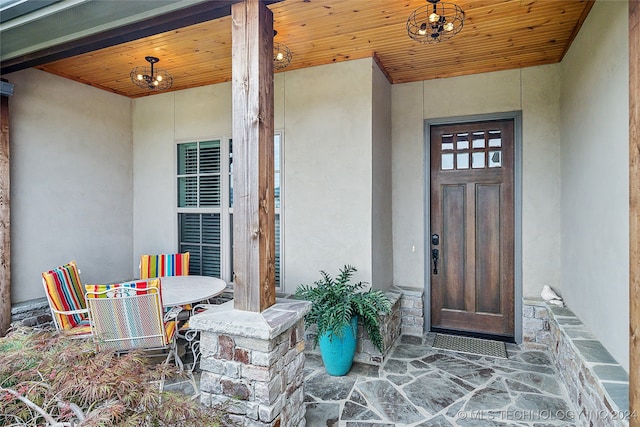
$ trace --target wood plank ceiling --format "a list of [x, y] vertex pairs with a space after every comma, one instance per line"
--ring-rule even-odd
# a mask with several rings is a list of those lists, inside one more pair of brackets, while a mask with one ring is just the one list
[[[391, 82], [401, 83], [525, 67], [560, 62], [594, 3], [590, 0], [448, 0], [459, 5], [466, 12], [463, 30], [450, 40], [437, 44], [421, 44], [407, 37], [406, 22], [411, 12], [426, 4], [425, 0], [285, 0], [269, 6], [274, 15], [275, 42], [287, 44], [293, 54], [292, 62], [284, 71], [374, 56]], [[133, 98], [159, 93], [139, 88], [130, 81], [129, 73], [133, 67], [147, 64], [143, 57], [151, 55], [161, 59], [156, 66], [168, 70], [175, 80], [171, 90], [179, 90], [231, 80], [231, 16], [221, 18], [49, 63], [36, 67], [48, 72]]]

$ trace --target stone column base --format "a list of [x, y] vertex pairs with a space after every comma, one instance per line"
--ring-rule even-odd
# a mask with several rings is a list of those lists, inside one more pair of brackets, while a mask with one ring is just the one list
[[260, 313], [235, 310], [231, 301], [208, 311], [191, 317], [190, 326], [200, 331], [201, 369], [201, 402], [208, 406], [221, 404], [226, 407], [232, 419], [241, 426], [270, 427], [278, 426], [289, 427], [305, 427], [305, 413], [303, 383], [304, 377], [304, 316], [310, 309], [310, 303], [303, 301], [279, 300], [275, 305]]

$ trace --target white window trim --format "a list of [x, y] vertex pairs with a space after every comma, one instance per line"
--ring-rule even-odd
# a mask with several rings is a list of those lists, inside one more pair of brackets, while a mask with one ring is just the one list
[[233, 278], [232, 253], [231, 242], [233, 230], [229, 225], [231, 216], [233, 213], [233, 208], [230, 208], [230, 198], [229, 194], [230, 178], [230, 168], [229, 155], [230, 153], [229, 144], [232, 138], [226, 135], [223, 139], [223, 148], [221, 154], [226, 163], [222, 169], [223, 171], [223, 175], [221, 181], [224, 196], [222, 202], [223, 219], [226, 219], [227, 225], [221, 237], [221, 243], [224, 249], [223, 253], [227, 254], [226, 260], [221, 267], [221, 270], [225, 280], [229, 285], [233, 285]]
[[284, 259], [285, 249], [285, 225], [284, 216], [286, 191], [285, 190], [285, 152], [284, 129], [274, 131], [274, 135], [276, 134], [280, 136], [280, 208], [276, 209], [276, 213], [278, 213], [280, 217], [280, 277], [279, 286], [276, 287], [276, 291], [281, 292], [286, 292], [285, 270], [284, 268], [285, 264]]
[[[220, 267], [221, 279], [233, 286], [232, 274], [233, 270], [231, 251], [231, 241], [232, 227], [228, 226], [233, 210], [229, 205], [230, 165], [229, 160], [229, 142], [233, 139], [229, 136], [219, 136], [215, 137], [185, 138], [175, 140], [173, 155], [173, 193], [174, 219], [173, 223], [175, 247], [179, 249], [180, 241], [180, 232], [177, 219], [179, 213], [219, 213], [221, 217], [220, 222], [228, 225], [221, 228], [221, 257], [224, 261]], [[177, 207], [178, 189], [178, 144], [209, 141], [220, 140], [221, 148], [220, 156], [223, 161], [221, 168], [221, 206], [216, 208], [208, 207], [204, 208], [182, 207]], [[284, 130], [277, 130], [273, 133], [280, 136], [280, 208], [275, 209], [275, 213], [280, 214], [280, 284], [276, 287], [276, 291], [285, 292], [284, 256], [285, 228], [284, 223], [285, 191], [285, 169]]]

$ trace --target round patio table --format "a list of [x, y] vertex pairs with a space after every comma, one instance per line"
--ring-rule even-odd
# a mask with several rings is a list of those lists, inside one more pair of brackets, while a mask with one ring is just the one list
[[226, 284], [222, 279], [206, 276], [202, 276], [188, 275], [186, 276], [173, 276], [161, 277], [162, 298], [164, 307], [172, 307], [195, 303], [207, 300], [220, 294], [226, 289]]

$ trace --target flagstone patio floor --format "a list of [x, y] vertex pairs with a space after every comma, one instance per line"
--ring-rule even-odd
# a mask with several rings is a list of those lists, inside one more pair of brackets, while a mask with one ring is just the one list
[[[492, 426], [567, 427], [583, 425], [580, 415], [569, 401], [566, 390], [549, 355], [545, 351], [525, 349], [516, 344], [507, 344], [508, 359], [468, 354], [432, 348], [435, 334], [430, 333], [421, 337], [401, 336], [381, 367], [356, 362], [347, 376], [335, 377], [326, 374], [320, 355], [306, 354], [305, 373], [306, 427], [433, 427], [450, 426]], [[176, 383], [166, 388], [192, 393], [192, 389], [185, 383]]]
[[582, 426], [579, 414], [570, 403], [566, 391], [548, 354], [538, 350], [527, 350], [515, 344], [507, 344], [508, 359], [466, 354], [432, 348], [435, 335], [430, 333], [422, 337], [402, 336], [381, 367], [356, 363], [348, 375], [343, 377], [332, 377], [325, 373], [320, 356], [307, 354], [305, 365], [306, 425], [310, 427], [333, 426], [342, 427], [521, 426]]

